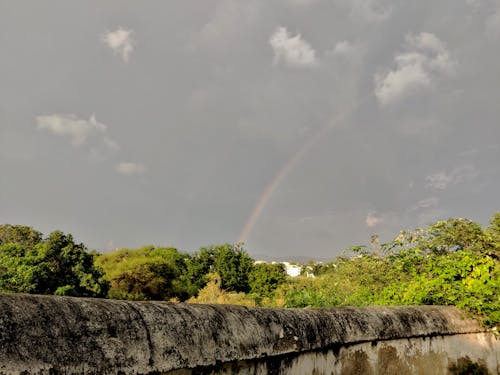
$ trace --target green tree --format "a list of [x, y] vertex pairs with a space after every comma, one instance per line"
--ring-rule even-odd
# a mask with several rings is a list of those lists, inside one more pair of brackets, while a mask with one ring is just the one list
[[248, 292], [250, 288], [248, 281], [249, 274], [252, 270], [254, 261], [243, 249], [242, 244], [224, 244], [206, 247], [203, 247], [190, 258], [186, 262], [187, 281], [193, 288], [196, 292], [207, 284], [208, 280], [206, 275], [210, 273], [215, 273], [219, 275], [221, 279], [221, 288], [225, 290], [239, 292]]
[[465, 250], [475, 252], [481, 252], [485, 247], [485, 238], [484, 233], [480, 224], [464, 218], [452, 218], [444, 221], [439, 221], [432, 225], [427, 230], [427, 235], [425, 239], [421, 241], [420, 246], [424, 245], [426, 249], [435, 254], [444, 254], [452, 252]]
[[209, 280], [206, 275], [213, 271], [213, 266], [215, 259], [215, 247], [203, 247], [197, 252], [187, 258], [185, 263], [186, 267], [184, 275], [181, 276], [184, 280], [190, 295], [193, 296], [197, 295], [198, 291], [203, 288]]
[[389, 285], [380, 293], [380, 297], [377, 302], [381, 304], [395, 304], [412, 305], [416, 304], [439, 305], [453, 305], [484, 316], [487, 324], [496, 324], [500, 322], [500, 262], [496, 261], [491, 257], [469, 251], [458, 251], [453, 253], [423, 257], [419, 260], [419, 272], [414, 274], [411, 279]]
[[36, 271], [37, 271], [32, 254], [27, 254], [26, 248], [21, 245], [13, 243], [8, 243], [0, 246], [0, 291], [16, 292], [23, 293], [35, 293], [37, 287], [35, 279]]
[[431, 253], [436, 255], [440, 255], [463, 250], [474, 252], [484, 253], [488, 246], [487, 242], [487, 238], [480, 224], [464, 218], [450, 218], [450, 219], [439, 221], [429, 226], [425, 229], [419, 229], [406, 231], [402, 231], [392, 242], [381, 245], [386, 255], [394, 254], [411, 249], [418, 253]]
[[100, 254], [95, 262], [104, 269], [106, 279], [112, 284], [109, 293], [109, 298], [139, 300], [164, 300], [172, 298], [186, 299], [190, 296], [180, 276], [185, 272], [185, 259], [189, 255], [178, 252], [176, 248], [156, 248], [152, 246], [147, 246], [137, 249], [121, 249], [109, 254]]
[[71, 235], [65, 234], [60, 231], [54, 231], [44, 240], [36, 244], [32, 249], [20, 244], [10, 243], [0, 246], [0, 268], [3, 272], [0, 281], [0, 289], [6, 291], [77, 296], [98, 297], [104, 297], [108, 291], [109, 285], [104, 279], [102, 270], [94, 266], [94, 260], [93, 255], [87, 252], [84, 245], [75, 243]]
[[232, 244], [217, 245], [213, 248], [214, 252], [214, 256], [213, 271], [221, 277], [221, 287], [225, 290], [246, 293], [250, 291], [250, 287], [248, 277], [253, 267], [254, 261], [243, 249], [242, 244], [230, 245]]
[[495, 213], [490, 221], [490, 225], [485, 231], [486, 237], [487, 235], [489, 245], [487, 253], [493, 257], [498, 260], [500, 259], [500, 212]]
[[249, 274], [248, 279], [251, 293], [261, 296], [269, 297], [276, 289], [280, 285], [286, 280], [286, 274], [284, 265], [280, 263], [271, 264], [269, 263], [261, 263], [255, 265]]
[[30, 249], [42, 241], [42, 233], [37, 231], [30, 227], [21, 225], [15, 225], [5, 224], [0, 226], [0, 245], [12, 243], [17, 244]]

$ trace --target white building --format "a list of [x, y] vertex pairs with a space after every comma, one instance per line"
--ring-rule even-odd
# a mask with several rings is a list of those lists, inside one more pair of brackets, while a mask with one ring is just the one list
[[[302, 270], [302, 266], [298, 265], [291, 264], [290, 262], [278, 262], [274, 261], [270, 263], [273, 264], [283, 264], [285, 269], [286, 274], [291, 277], [295, 277], [300, 276]], [[255, 262], [254, 260], [254, 264], [259, 264], [268, 263], [268, 262], [260, 260], [256, 260]], [[311, 272], [310, 276], [306, 276], [309, 277], [314, 277]]]
[[283, 262], [281, 263], [285, 266], [285, 270], [288, 276], [295, 277], [299, 276], [301, 272], [302, 268], [302, 267], [297, 265], [293, 265], [288, 262]]

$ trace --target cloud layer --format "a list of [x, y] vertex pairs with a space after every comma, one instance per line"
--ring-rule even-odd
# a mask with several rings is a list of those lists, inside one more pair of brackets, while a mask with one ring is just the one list
[[[40, 7], [30, 2], [13, 2], [0, 17], [5, 52], [0, 60], [0, 118], [1, 213], [4, 222], [24, 223], [48, 232], [56, 228], [70, 232], [93, 248], [104, 249], [111, 238], [117, 246], [135, 247], [148, 243], [172, 245], [191, 251], [208, 244], [236, 241], [257, 208], [261, 212], [245, 242], [248, 252], [284, 256], [292, 254], [331, 257], [350, 245], [365, 243], [375, 231], [383, 242], [401, 230], [448, 217], [467, 217], [487, 225], [500, 187], [500, 148], [488, 149], [500, 139], [500, 97], [499, 0], [430, 1], [358, 0], [306, 0], [248, 1], [218, 0], [214, 1], [103, 2], [97, 17], [87, 2], [45, 3]], [[26, 17], [43, 10], [43, 17]]]

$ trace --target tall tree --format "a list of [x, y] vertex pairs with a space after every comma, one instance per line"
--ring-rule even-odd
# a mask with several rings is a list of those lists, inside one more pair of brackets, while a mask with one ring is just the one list
[[444, 221], [439, 221], [432, 225], [427, 230], [427, 237], [422, 244], [426, 246], [432, 253], [439, 254], [444, 254], [455, 251], [466, 250], [476, 252], [480, 252], [484, 249], [485, 241], [484, 233], [480, 224], [464, 218], [452, 218]]
[[104, 279], [102, 270], [94, 266], [94, 260], [93, 255], [87, 252], [84, 245], [75, 243], [72, 236], [59, 231], [54, 231], [46, 239], [39, 242], [32, 248], [22, 244], [11, 242], [0, 246], [0, 268], [3, 272], [0, 278], [0, 290], [44, 294], [97, 297], [104, 297], [107, 293], [109, 286], [108, 282]]
[[189, 282], [199, 290], [207, 284], [208, 280], [205, 276], [210, 273], [217, 273], [221, 279], [221, 288], [229, 291], [244, 292], [248, 292], [250, 288], [248, 281], [249, 274], [252, 270], [254, 261], [244, 250], [241, 244], [224, 244], [215, 246], [203, 247], [187, 261], [187, 275]]
[[280, 285], [286, 280], [286, 274], [284, 265], [280, 263], [276, 263], [272, 264], [268, 263], [255, 264], [249, 275], [249, 284], [251, 292], [261, 296], [270, 296], [276, 289]]
[[163, 300], [172, 298], [187, 299], [190, 295], [180, 277], [185, 271], [185, 259], [189, 255], [178, 252], [175, 248], [156, 248], [152, 246], [147, 246], [137, 249], [121, 249], [109, 254], [100, 254], [95, 261], [106, 271], [106, 279], [112, 284], [109, 293], [109, 297], [118, 299], [147, 300]]
[[222, 288], [229, 291], [242, 292], [246, 293], [250, 291], [250, 287], [248, 278], [253, 267], [254, 261], [243, 249], [242, 244], [230, 245], [230, 244], [215, 246], [215, 254], [214, 271], [221, 276]]

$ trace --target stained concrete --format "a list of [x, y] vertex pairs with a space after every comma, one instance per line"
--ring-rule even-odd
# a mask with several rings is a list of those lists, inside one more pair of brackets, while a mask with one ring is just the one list
[[0, 374], [151, 374], [155, 373], [190, 374], [229, 373], [264, 374], [337, 374], [350, 373], [385, 374], [428, 373], [419, 371], [433, 362], [438, 363], [445, 370], [460, 358], [468, 355], [473, 361], [482, 361], [493, 375], [499, 370], [499, 342], [475, 321], [464, 317], [461, 311], [452, 307], [423, 306], [417, 307], [382, 307], [303, 309], [272, 309], [225, 305], [195, 305], [160, 302], [137, 302], [96, 299], [12, 294], [0, 294]]

